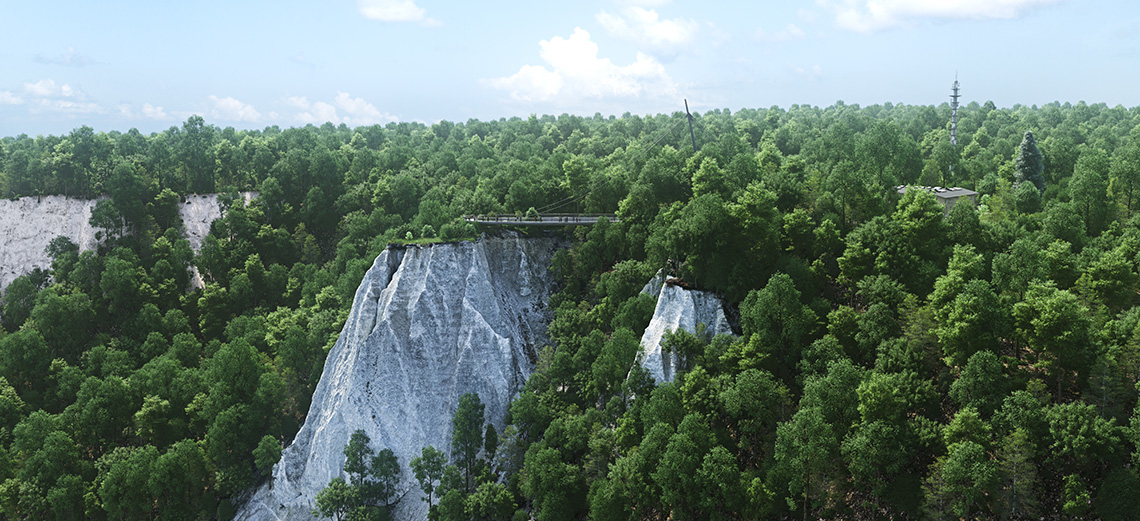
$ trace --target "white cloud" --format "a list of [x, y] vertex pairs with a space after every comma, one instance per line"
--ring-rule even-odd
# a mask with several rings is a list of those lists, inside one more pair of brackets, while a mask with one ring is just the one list
[[310, 105], [306, 97], [302, 96], [294, 96], [292, 97], [284, 98], [283, 101], [288, 105], [303, 109], [307, 109]]
[[318, 101], [314, 103], [310, 103], [306, 97], [290, 97], [285, 100], [287, 104], [300, 109], [302, 112], [296, 114], [295, 118], [302, 123], [322, 124], [326, 122], [331, 122], [339, 124], [341, 121], [336, 112], [336, 107], [328, 103]]
[[157, 120], [170, 120], [172, 119], [165, 111], [163, 107], [159, 106], [155, 106], [150, 103], [144, 103], [141, 109], [141, 113], [136, 113], [131, 105], [125, 103], [118, 105], [119, 112], [122, 116], [128, 119], [136, 119], [143, 118]]
[[414, 0], [358, 0], [358, 11], [367, 18], [387, 22], [416, 22], [425, 26], [439, 26], [441, 22], [426, 16], [426, 10], [416, 5]]
[[366, 125], [398, 121], [396, 117], [390, 114], [379, 111], [376, 107], [359, 97], [353, 98], [344, 92], [338, 92], [337, 96], [334, 101], [339, 110], [343, 111], [348, 114], [344, 118], [344, 122], [353, 125]]
[[[25, 82], [23, 86], [24, 94], [30, 103], [33, 113], [45, 110], [68, 113], [86, 114], [91, 113], [100, 113], [104, 110], [97, 104], [87, 101], [85, 93], [67, 84], [59, 84], [51, 79], [43, 79], [35, 83]], [[21, 103], [23, 99], [12, 94], [8, 97], [10, 104], [18, 99]]]
[[598, 45], [591, 40], [588, 32], [576, 27], [570, 38], [555, 37], [549, 40], [540, 41], [540, 56], [547, 66], [525, 65], [515, 75], [485, 80], [486, 83], [497, 89], [508, 91], [514, 100], [526, 102], [564, 100], [579, 98], [650, 97], [676, 94], [676, 86], [659, 61], [639, 52], [635, 62], [624, 66], [615, 65], [608, 59], [598, 57]]
[[397, 117], [379, 110], [374, 105], [359, 97], [354, 98], [344, 92], [338, 92], [332, 103], [320, 101], [311, 102], [305, 97], [289, 97], [284, 100], [285, 104], [302, 110], [294, 115], [295, 119], [302, 123], [322, 124], [326, 122], [337, 124], [343, 123], [352, 126], [372, 125], [398, 121]]
[[23, 104], [24, 100], [20, 97], [14, 94], [10, 91], [0, 91], [0, 105], [14, 105]]
[[817, 0], [817, 4], [831, 11], [837, 25], [843, 28], [860, 32], [870, 32], [913, 24], [923, 20], [968, 20], [1011, 19], [1021, 16], [1035, 8], [1056, 3], [1064, 0], [926, 0], [922, 1], [908, 0]]
[[82, 98], [83, 96], [81, 92], [66, 84], [59, 85], [53, 79], [44, 79], [34, 83], [24, 83], [24, 89], [26, 93], [34, 97], [45, 98]]
[[35, 61], [42, 64], [49, 64], [76, 67], [81, 67], [95, 63], [90, 57], [78, 52], [74, 47], [69, 47], [64, 54], [52, 56], [47, 56], [39, 53], [34, 56]]
[[228, 97], [220, 98], [214, 95], [210, 95], [208, 99], [209, 111], [209, 116], [213, 118], [230, 121], [249, 122], [256, 123], [262, 119], [262, 114], [255, 109], [252, 105], [246, 104], [232, 97]]
[[60, 112], [83, 114], [98, 113], [102, 113], [103, 109], [95, 103], [67, 100], [68, 99], [46, 100], [37, 100], [38, 106]]
[[768, 33], [758, 28], [754, 37], [760, 40], [772, 42], [784, 42], [804, 38], [804, 31], [794, 24], [790, 23], [783, 29], [772, 33]]
[[149, 103], [144, 103], [142, 110], [143, 116], [150, 119], [163, 120], [170, 119], [162, 106], [155, 106]]
[[696, 21], [679, 18], [662, 20], [655, 10], [632, 6], [622, 10], [622, 14], [612, 14], [603, 10], [595, 16], [596, 20], [612, 35], [632, 43], [644, 50], [663, 57], [673, 57], [683, 50], [684, 46], [692, 41], [700, 26]]
[[502, 90], [509, 90], [513, 99], [526, 102], [550, 100], [559, 94], [564, 84], [562, 76], [557, 70], [551, 71], [542, 66], [530, 65], [524, 65], [517, 73], [509, 77], [488, 80], [493, 87]]

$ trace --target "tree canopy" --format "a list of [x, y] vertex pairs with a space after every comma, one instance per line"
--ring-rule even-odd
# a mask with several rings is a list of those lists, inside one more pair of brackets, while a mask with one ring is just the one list
[[[510, 407], [508, 422], [491, 427], [474, 397], [463, 398], [452, 444], [397, 463], [366, 442], [353, 445], [353, 464], [325, 503], [342, 506], [357, 485], [385, 488], [393, 470], [409, 464], [435, 519], [670, 519], [1079, 516], [1126, 519], [1136, 482], [1140, 227], [1135, 201], [1140, 114], [1135, 108], [1063, 103], [1005, 108], [974, 102], [959, 108], [958, 147], [947, 144], [948, 106], [835, 105], [696, 113], [697, 151], [692, 150], [683, 115], [541, 116], [480, 121], [237, 130], [212, 126], [199, 116], [157, 134], [79, 128], [67, 135], [0, 137], [0, 194], [7, 198], [55, 194], [102, 199], [90, 220], [100, 231], [98, 248], [87, 252], [65, 239], [51, 243], [52, 267], [16, 278], [0, 298], [0, 507], [8, 518], [226, 518], [244, 491], [271, 478], [270, 468], [303, 422], [325, 360], [364, 272], [388, 242], [454, 240], [478, 235], [462, 216], [569, 211], [616, 213], [619, 221], [565, 230], [572, 245], [555, 257], [549, 345], [539, 346], [535, 372]], [[740, 337], [670, 336], [686, 358], [673, 383], [655, 387], [637, 364], [638, 340], [653, 311], [653, 297], [637, 292], [660, 267], [690, 286], [721, 294]], [[196, 254], [183, 237], [176, 208], [185, 194], [218, 191], [225, 210]], [[936, 183], [979, 191], [978, 205], [958, 204], [947, 214], [930, 193], [895, 186]], [[189, 290], [192, 268], [203, 287]], [[237, 191], [259, 192], [248, 204]]]

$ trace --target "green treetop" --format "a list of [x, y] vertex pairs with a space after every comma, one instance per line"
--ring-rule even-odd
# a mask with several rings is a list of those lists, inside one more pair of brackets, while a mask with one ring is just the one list
[[1036, 140], [1033, 135], [1032, 131], [1026, 131], [1019, 147], [1019, 151], [1015, 161], [1015, 175], [1018, 182], [1032, 182], [1038, 190], [1043, 192], [1045, 188], [1043, 175], [1044, 165], [1044, 157], [1038, 148]]

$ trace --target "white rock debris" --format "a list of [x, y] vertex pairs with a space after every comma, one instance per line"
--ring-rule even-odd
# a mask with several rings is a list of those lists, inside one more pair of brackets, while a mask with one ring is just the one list
[[474, 241], [387, 249], [377, 258], [359, 286], [347, 321], [327, 359], [304, 424], [273, 470], [271, 482], [262, 487], [239, 509], [238, 520], [308, 520], [317, 493], [342, 472], [344, 447], [355, 429], [364, 429], [374, 450], [392, 449], [401, 465], [401, 490], [409, 490], [397, 507], [395, 519], [425, 519], [426, 505], [407, 465], [427, 444], [450, 453], [451, 420], [462, 394], [475, 391], [485, 405], [485, 418], [501, 431], [511, 399], [519, 393], [533, 370], [536, 351], [545, 340], [550, 314], [545, 307], [554, 283], [549, 270], [550, 261], [561, 242], [547, 238], [521, 238], [513, 235]]
[[713, 293], [696, 290], [688, 290], [676, 285], [667, 284], [663, 270], [657, 273], [643, 289], [641, 293], [658, 294], [657, 303], [652, 318], [641, 339], [641, 354], [639, 358], [642, 365], [658, 383], [673, 382], [678, 361], [676, 354], [662, 352], [661, 341], [666, 332], [682, 329], [691, 333], [696, 332], [698, 324], [704, 324], [708, 335], [733, 334], [732, 330], [724, 312], [721, 299]]

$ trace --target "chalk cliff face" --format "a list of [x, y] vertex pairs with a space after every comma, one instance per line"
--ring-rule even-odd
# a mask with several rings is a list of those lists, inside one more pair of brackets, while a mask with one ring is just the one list
[[[222, 216], [222, 211], [217, 194], [193, 194], [185, 196], [179, 205], [179, 211], [186, 237], [192, 249], [195, 253], [199, 252], [213, 222]], [[205, 284], [195, 265], [191, 267], [191, 287], [195, 289], [204, 288]], [[256, 197], [257, 192], [241, 192], [242, 201], [247, 205]]]
[[475, 241], [386, 250], [377, 258], [356, 292], [352, 309], [339, 338], [329, 354], [304, 425], [273, 470], [272, 484], [261, 487], [237, 515], [239, 519], [310, 519], [315, 495], [343, 470], [343, 448], [356, 428], [366, 431], [375, 450], [390, 448], [400, 460], [402, 488], [410, 491], [399, 504], [396, 519], [425, 519], [427, 510], [407, 466], [426, 444], [450, 452], [451, 420], [461, 394], [476, 391], [485, 405], [486, 418], [501, 430], [510, 400], [520, 391], [533, 369], [535, 351], [544, 340], [549, 314], [545, 306], [554, 283], [547, 267], [559, 244], [555, 239], [526, 239], [510, 236]]
[[[0, 200], [0, 293], [17, 277], [30, 272], [36, 268], [49, 269], [51, 261], [45, 250], [51, 240], [58, 236], [66, 236], [78, 245], [81, 251], [92, 249], [98, 245], [95, 235], [99, 230], [89, 225], [91, 211], [100, 199], [80, 199], [61, 196], [43, 196], [39, 197], [24, 197], [17, 200]], [[198, 252], [212, 222], [222, 215], [216, 194], [186, 196], [185, 201], [179, 204], [179, 210], [192, 250]], [[247, 191], [243, 195], [247, 204], [256, 194]], [[194, 273], [195, 287], [201, 287], [200, 278]]]
[[95, 230], [88, 223], [91, 211], [98, 201], [71, 198], [60, 196], [44, 196], [40, 197], [24, 197], [14, 201], [5, 199], [0, 201], [0, 292], [16, 278], [38, 268], [49, 269], [51, 261], [45, 250], [51, 240], [60, 235], [67, 236], [83, 250], [96, 247]]
[[[193, 194], [185, 196], [179, 206], [179, 212], [185, 231], [185, 235], [193, 251], [199, 252], [205, 238], [209, 233], [210, 227], [214, 220], [220, 218], [222, 213], [217, 194]], [[241, 192], [243, 202], [248, 205], [257, 194], [256, 192]]]
[[713, 293], [702, 291], [685, 289], [679, 286], [666, 284], [664, 273], [660, 271], [643, 289], [643, 293], [658, 293], [658, 299], [653, 316], [641, 339], [642, 353], [639, 358], [643, 367], [649, 372], [658, 383], [672, 382], [674, 377], [678, 361], [675, 354], [663, 352], [660, 344], [665, 333], [679, 328], [691, 332], [695, 332], [698, 324], [705, 324], [707, 333], [712, 335], [733, 333], [723, 310], [722, 300]]

